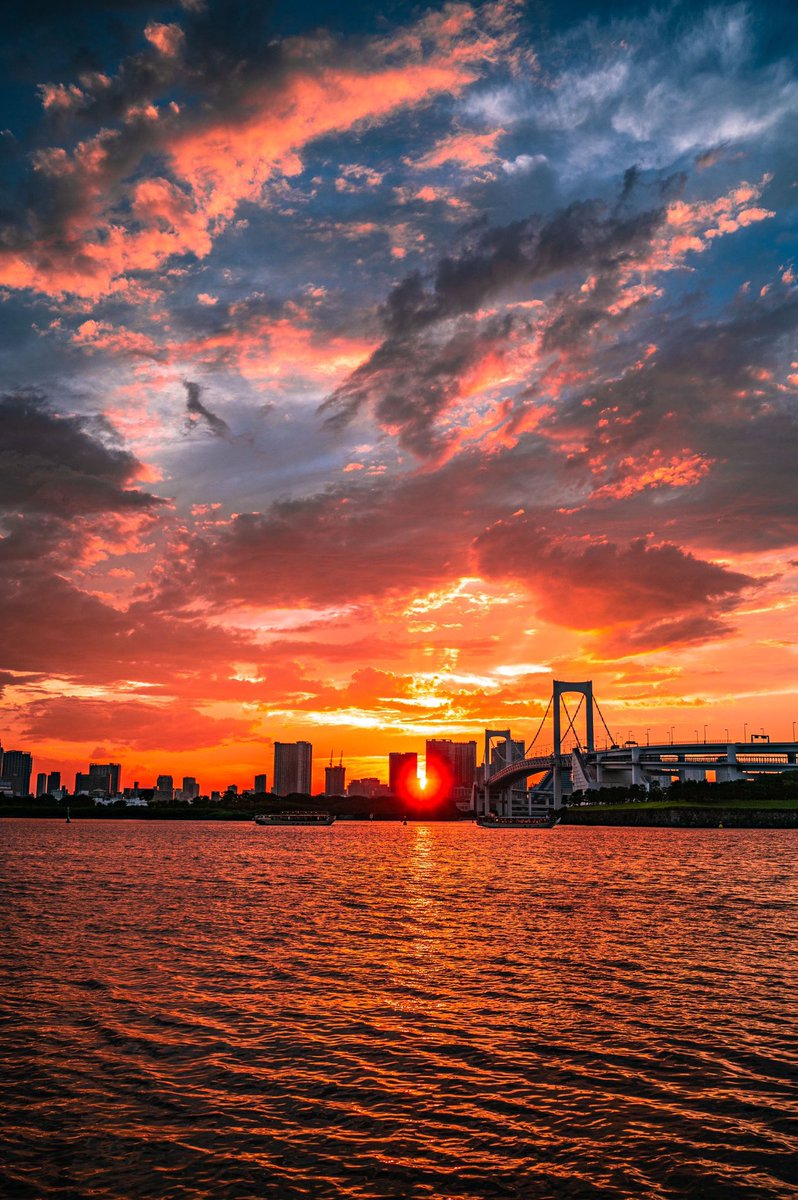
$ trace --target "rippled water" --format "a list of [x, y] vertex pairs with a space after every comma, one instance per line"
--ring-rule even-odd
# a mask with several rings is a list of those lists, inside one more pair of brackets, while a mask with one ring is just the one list
[[330, 829], [262, 829], [242, 824], [8, 821], [0, 823], [4, 904], [2, 1097], [7, 1148], [0, 1174], [2, 1196], [75, 1198], [436, 1197], [642, 1197], [796, 1197], [798, 891], [794, 874], [798, 831], [579, 829], [499, 832], [454, 825], [337, 824]]

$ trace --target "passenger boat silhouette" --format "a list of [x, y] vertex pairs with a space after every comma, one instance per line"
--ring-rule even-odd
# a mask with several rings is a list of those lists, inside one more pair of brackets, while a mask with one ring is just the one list
[[483, 815], [476, 818], [476, 823], [480, 828], [499, 829], [550, 829], [559, 824], [560, 818], [553, 813], [536, 816], [501, 817], [494, 814]]
[[257, 814], [254, 818], [254, 823], [260, 826], [305, 826], [322, 827], [331, 826], [335, 820], [335, 815], [327, 812], [301, 811], [289, 811], [284, 813], [264, 814]]

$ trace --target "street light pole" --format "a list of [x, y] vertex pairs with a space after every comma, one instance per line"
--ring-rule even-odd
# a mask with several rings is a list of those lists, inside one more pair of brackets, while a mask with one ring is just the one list
[[744, 723], [744, 743], [748, 744], [747, 743], [747, 723]]

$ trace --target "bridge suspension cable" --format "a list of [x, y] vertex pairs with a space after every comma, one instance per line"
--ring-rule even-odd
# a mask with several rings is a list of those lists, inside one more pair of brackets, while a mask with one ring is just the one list
[[550, 697], [549, 702], [543, 717], [532, 740], [526, 749], [525, 753], [529, 758], [529, 752], [535, 744], [542, 730], [551, 709], [553, 701], [553, 697]]
[[594, 704], [605, 730], [611, 744], [615, 744], [615, 739], [610, 731], [604, 718], [597, 700], [594, 695]]
[[561, 702], [565, 711], [566, 715], [569, 719], [569, 724], [564, 733], [561, 740], [563, 743], [568, 736], [569, 732], [573, 731], [575, 740], [580, 751], [584, 750], [578, 735], [574, 727], [574, 723], [580, 711], [585, 699], [584, 694], [580, 698], [578, 705], [572, 718], [571, 717], [566, 703], [564, 697], [561, 697]]

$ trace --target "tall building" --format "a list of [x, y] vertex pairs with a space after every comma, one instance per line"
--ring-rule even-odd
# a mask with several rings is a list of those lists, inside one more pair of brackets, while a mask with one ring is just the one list
[[47, 776], [45, 772], [40, 772], [37, 774], [36, 793], [37, 798], [47, 793]]
[[47, 793], [54, 794], [61, 789], [61, 778], [60, 771], [51, 771], [48, 776], [47, 781]]
[[277, 795], [283, 797], [293, 793], [309, 794], [311, 790], [312, 756], [312, 744], [301, 741], [294, 743], [274, 742], [274, 769], [273, 773], [274, 791]]
[[8, 750], [3, 753], [3, 780], [9, 784], [13, 796], [27, 796], [30, 792], [30, 784], [32, 769], [32, 757], [30, 753], [14, 750]]
[[341, 764], [337, 765], [329, 765], [325, 767], [325, 796], [340, 796], [345, 794], [345, 780], [346, 768]]
[[426, 743], [426, 767], [428, 780], [437, 778], [442, 781], [444, 794], [448, 799], [463, 800], [469, 794], [476, 775], [476, 762], [477, 750], [476, 741], [462, 742], [454, 742], [448, 739], [429, 739]]
[[172, 775], [159, 775], [157, 778], [156, 787], [152, 798], [157, 802], [171, 802], [174, 798], [174, 783]]
[[120, 789], [121, 765], [112, 763], [90, 763], [88, 773], [97, 780], [89, 790], [105, 790], [109, 795], [119, 795]]
[[392, 795], [402, 795], [415, 790], [418, 778], [418, 756], [416, 752], [390, 752], [389, 757], [389, 787]]
[[255, 775], [254, 780], [254, 789], [255, 793], [265, 793], [267, 790], [267, 775], [264, 773]]
[[195, 777], [183, 777], [182, 782], [182, 798], [189, 801], [195, 799], [199, 796], [199, 785]]

